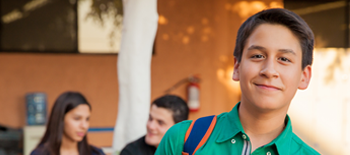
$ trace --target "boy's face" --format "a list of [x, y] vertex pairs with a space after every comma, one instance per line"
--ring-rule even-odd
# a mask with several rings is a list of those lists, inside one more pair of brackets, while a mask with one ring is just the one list
[[149, 119], [146, 126], [147, 128], [147, 133], [145, 138], [145, 142], [149, 145], [157, 147], [159, 144], [164, 135], [169, 128], [175, 124], [172, 114], [173, 114], [171, 110], [165, 108], [159, 107], [157, 107], [154, 103], [151, 107], [150, 112]]
[[275, 24], [261, 24], [255, 29], [247, 40], [243, 50], [241, 61], [239, 64], [235, 57], [235, 63], [233, 76], [233, 80], [240, 81], [242, 93], [241, 103], [261, 111], [267, 111], [281, 109], [287, 110], [292, 99], [298, 89], [306, 89], [311, 77], [311, 66], [307, 66], [302, 70], [302, 50], [298, 39], [286, 26]]

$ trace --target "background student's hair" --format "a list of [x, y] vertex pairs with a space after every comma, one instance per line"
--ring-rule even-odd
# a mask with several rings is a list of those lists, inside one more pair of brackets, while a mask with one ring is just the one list
[[189, 111], [189, 109], [186, 102], [181, 98], [177, 96], [173, 95], [166, 95], [156, 99], [151, 103], [159, 107], [164, 108], [169, 110], [172, 111], [172, 116], [175, 124], [176, 123], [177, 123], [188, 119]]
[[240, 62], [242, 54], [246, 41], [250, 35], [255, 29], [258, 26], [265, 23], [270, 24], [279, 24], [284, 26], [291, 30], [293, 34], [297, 36], [300, 42], [301, 47], [302, 51], [302, 70], [308, 65], [312, 64], [314, 40], [314, 35], [312, 31], [306, 22], [299, 16], [293, 12], [285, 9], [267, 9], [269, 10], [264, 10], [248, 18], [241, 26], [238, 31], [236, 42], [236, 46], [234, 50], [234, 55], [239, 63]]
[[[77, 92], [73, 92], [67, 91], [69, 92], [65, 92], [58, 97], [55, 102], [51, 112], [46, 131], [43, 137], [38, 146], [42, 152], [48, 153], [51, 155], [60, 155], [60, 150], [64, 128], [64, 118], [65, 114], [79, 105], [84, 104], [88, 105], [91, 112], [91, 107], [86, 99], [81, 93]], [[78, 142], [78, 150], [80, 155], [87, 155], [91, 154], [91, 150], [95, 152], [93, 147], [88, 144], [86, 134], [82, 141]]]

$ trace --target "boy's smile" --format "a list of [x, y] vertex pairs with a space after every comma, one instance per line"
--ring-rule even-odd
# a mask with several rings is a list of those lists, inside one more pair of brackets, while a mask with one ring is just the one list
[[242, 96], [241, 100], [242, 104], [246, 104], [256, 110], [263, 111], [267, 111], [280, 109], [287, 110], [292, 99], [298, 89], [306, 89], [311, 76], [311, 67], [307, 66], [302, 70], [302, 51], [299, 40], [287, 27], [276, 24], [262, 24], [257, 26], [250, 36], [246, 41], [243, 51], [241, 60], [239, 63], [235, 58], [235, 67], [233, 78], [236, 81], [240, 81]]

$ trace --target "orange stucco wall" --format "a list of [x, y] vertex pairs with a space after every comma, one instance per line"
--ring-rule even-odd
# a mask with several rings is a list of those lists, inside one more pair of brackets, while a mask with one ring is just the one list
[[65, 54], [28, 54], [18, 53], [14, 54], [4, 53], [0, 53], [0, 115], [0, 124], [7, 125], [13, 127], [21, 127], [25, 125], [25, 94], [29, 92], [45, 92], [48, 97], [48, 111], [51, 110], [54, 100], [63, 92], [68, 90], [79, 91], [84, 94], [92, 105], [92, 111], [91, 126], [112, 126], [115, 122], [117, 110], [118, 90], [116, 67], [117, 55], [87, 55]]
[[[239, 101], [240, 95], [239, 84], [230, 80], [233, 66], [233, 54], [236, 32], [243, 21], [249, 16], [260, 10], [271, 7], [282, 6], [282, 0], [247, 1], [229, 0], [205, 0], [199, 1], [177, 0], [158, 0], [158, 12], [160, 17], [155, 49], [155, 53], [152, 58], [151, 73], [152, 100], [161, 95], [169, 88], [182, 79], [194, 74], [199, 74], [201, 78], [200, 89], [200, 99], [201, 107], [199, 111], [190, 114], [191, 120], [205, 115], [216, 114], [229, 110]], [[118, 55], [49, 54], [0, 53], [0, 124], [16, 127], [21, 127], [25, 125], [25, 94], [29, 92], [45, 92], [48, 96], [49, 112], [57, 95], [64, 91], [71, 90], [79, 91], [86, 95], [93, 108], [91, 122], [91, 127], [109, 127], [114, 126], [117, 114], [118, 104], [118, 85], [116, 67]], [[186, 85], [182, 85], [176, 89], [172, 93], [186, 98]], [[91, 140], [97, 145], [106, 145], [105, 140], [101, 140], [96, 136], [91, 136]]]

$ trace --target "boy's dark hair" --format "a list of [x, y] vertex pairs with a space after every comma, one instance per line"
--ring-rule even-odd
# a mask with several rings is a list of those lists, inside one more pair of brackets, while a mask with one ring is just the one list
[[270, 24], [277, 24], [282, 25], [286, 27], [293, 32], [293, 34], [297, 36], [299, 40], [301, 46], [302, 52], [302, 69], [304, 69], [307, 65], [311, 65], [313, 60], [314, 35], [312, 31], [305, 21], [299, 16], [291, 11], [284, 9], [267, 9], [269, 10], [264, 10], [252, 16], [245, 21], [241, 26], [238, 31], [236, 42], [236, 45], [234, 51], [234, 55], [239, 63], [241, 60], [242, 54], [246, 41], [251, 34], [255, 29], [258, 26], [265, 23]]
[[152, 102], [152, 105], [156, 105], [158, 107], [164, 108], [170, 110], [172, 113], [173, 119], [175, 123], [177, 123], [188, 119], [189, 111], [189, 109], [187, 103], [181, 98], [177, 96], [173, 95], [166, 95], [159, 98], [158, 98]]

